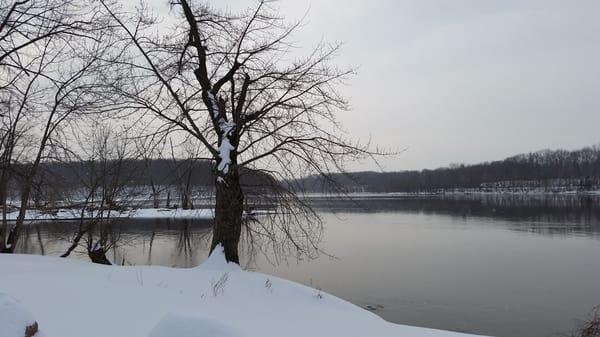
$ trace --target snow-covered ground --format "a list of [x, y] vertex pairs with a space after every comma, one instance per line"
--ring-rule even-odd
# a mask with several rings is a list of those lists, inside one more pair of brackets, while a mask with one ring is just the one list
[[[226, 263], [221, 252], [216, 252], [198, 268], [178, 269], [154, 266], [102, 266], [75, 260], [50, 257], [19, 255], [0, 255], [0, 292], [17, 299], [22, 306], [28, 309], [39, 324], [40, 331], [47, 337], [291, 337], [459, 337], [468, 335], [444, 331], [405, 326], [389, 323], [372, 313], [343, 300], [308, 287], [263, 274], [243, 271], [236, 265]], [[0, 337], [19, 337], [4, 334], [5, 330], [0, 327]]]
[[[214, 209], [173, 209], [161, 208], [157, 209], [151, 208], [142, 208], [123, 211], [111, 211], [109, 215], [108, 211], [104, 211], [104, 217], [109, 216], [112, 218], [130, 218], [141, 219], [145, 218], [158, 219], [165, 218], [192, 219], [212, 219], [214, 216]], [[36, 210], [27, 210], [25, 218], [29, 221], [73, 220], [82, 218], [81, 209], [59, 209], [54, 213], [49, 213]], [[7, 220], [12, 221], [16, 220], [18, 215], [18, 211], [7, 213]], [[93, 218], [97, 216], [97, 212], [93, 211], [84, 211], [84, 218]]]
[[[119, 219], [123, 219], [127, 218], [132, 219], [214, 219], [214, 209], [202, 208], [204, 209], [181, 209], [159, 208], [140, 208], [121, 211], [104, 211], [103, 218]], [[71, 209], [65, 208], [56, 210], [56, 212], [50, 213], [32, 209], [26, 211], [25, 219], [29, 222], [34, 222], [60, 220], [78, 220], [82, 218], [81, 209]], [[97, 211], [84, 211], [83, 218], [90, 219], [97, 217], [98, 215]], [[18, 210], [6, 214], [7, 221], [16, 221], [18, 214]], [[265, 214], [269, 213], [269, 210], [252, 210], [251, 215]]]
[[[23, 306], [18, 300], [6, 294], [0, 292], [0, 337], [24, 337], [24, 333], [28, 327], [32, 326], [37, 322], [28, 309]], [[41, 337], [41, 333], [35, 336], [37, 337]]]

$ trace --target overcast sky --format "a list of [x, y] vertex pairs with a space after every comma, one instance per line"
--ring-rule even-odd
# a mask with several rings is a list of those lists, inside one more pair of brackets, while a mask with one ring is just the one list
[[[386, 170], [433, 168], [454, 163], [471, 163], [499, 159], [515, 154], [549, 148], [573, 149], [600, 142], [600, 1], [531, 0], [280, 0], [279, 5], [283, 15], [292, 19], [299, 18], [308, 10], [306, 25], [296, 39], [301, 45], [310, 46], [321, 40], [345, 42], [338, 64], [358, 66], [358, 73], [343, 90], [351, 100], [352, 111], [339, 115], [347, 130], [358, 138], [371, 139], [374, 144], [396, 149], [409, 148], [402, 155], [382, 160]], [[255, 4], [253, 0], [213, 0], [213, 5], [236, 7]], [[354, 165], [353, 170], [376, 169], [372, 163]]]

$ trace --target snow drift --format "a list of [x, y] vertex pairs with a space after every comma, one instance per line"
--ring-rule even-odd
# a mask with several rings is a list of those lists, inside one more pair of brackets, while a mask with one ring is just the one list
[[19, 255], [0, 255], [0, 291], [19, 299], [24, 306], [33, 314], [20, 319], [29, 322], [35, 317], [46, 337], [283, 337], [305, 337], [310, 336], [339, 337], [457, 337], [466, 335], [450, 332], [399, 325], [387, 322], [374, 314], [341, 299], [295, 283], [258, 273], [244, 271], [239, 266], [226, 263], [222, 252], [217, 251], [203, 264], [197, 268], [181, 269], [152, 266], [102, 266], [75, 260], [50, 257]]
[[[32, 314], [16, 299], [4, 293], [0, 293], [0, 337], [25, 337], [27, 332], [34, 333], [36, 329], [31, 329], [37, 324]], [[41, 332], [37, 332], [36, 337], [42, 337]]]

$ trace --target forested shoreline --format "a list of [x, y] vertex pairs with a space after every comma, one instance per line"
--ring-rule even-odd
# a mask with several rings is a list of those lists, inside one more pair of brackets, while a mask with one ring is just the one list
[[[358, 172], [332, 175], [331, 179], [348, 190], [354, 192], [393, 192], [426, 193], [462, 191], [476, 191], [487, 192], [502, 191], [517, 192], [535, 191], [552, 192], [585, 191], [597, 190], [600, 185], [600, 146], [594, 146], [572, 151], [562, 150], [546, 150], [517, 155], [501, 160], [470, 165], [458, 164], [431, 170], [391, 172]], [[316, 192], [323, 192], [326, 185], [321, 177], [310, 176], [301, 181], [306, 190]]]

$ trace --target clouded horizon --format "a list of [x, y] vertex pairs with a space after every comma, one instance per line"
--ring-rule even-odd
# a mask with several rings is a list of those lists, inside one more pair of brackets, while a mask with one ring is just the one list
[[[285, 17], [291, 20], [300, 18], [308, 11], [305, 26], [295, 39], [300, 45], [309, 47], [322, 40], [345, 43], [337, 64], [359, 67], [357, 73], [342, 90], [351, 100], [351, 111], [340, 114], [340, 118], [350, 135], [390, 149], [408, 149], [402, 154], [381, 160], [386, 171], [440, 167], [453, 163], [472, 163], [500, 159], [516, 154], [550, 148], [573, 149], [600, 143], [600, 114], [597, 110], [600, 105], [600, 46], [598, 42], [600, 1], [587, 1], [435, 0], [371, 0], [280, 0], [277, 5]], [[255, 5], [253, 0], [212, 1], [215, 6], [245, 7]], [[372, 162], [352, 165], [351, 170], [378, 169]]]

